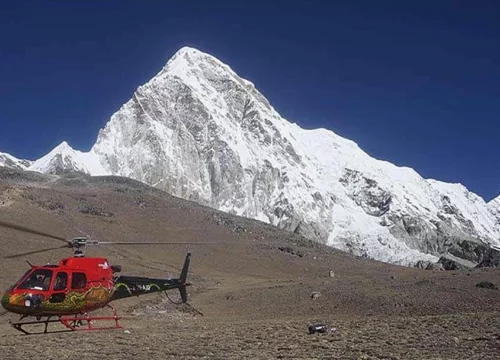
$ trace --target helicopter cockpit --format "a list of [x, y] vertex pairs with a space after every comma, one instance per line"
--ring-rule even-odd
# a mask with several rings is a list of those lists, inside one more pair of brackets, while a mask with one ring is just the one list
[[23, 277], [19, 282], [14, 285], [15, 288], [20, 289], [28, 289], [45, 291], [49, 290], [50, 285], [53, 273], [53, 271], [49, 269], [35, 269], [30, 272], [28, 277]]

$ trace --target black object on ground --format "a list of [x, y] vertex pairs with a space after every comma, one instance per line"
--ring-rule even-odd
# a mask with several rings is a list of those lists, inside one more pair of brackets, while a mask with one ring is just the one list
[[323, 324], [316, 324], [309, 326], [309, 334], [320, 333], [326, 333], [327, 331], [327, 326]]

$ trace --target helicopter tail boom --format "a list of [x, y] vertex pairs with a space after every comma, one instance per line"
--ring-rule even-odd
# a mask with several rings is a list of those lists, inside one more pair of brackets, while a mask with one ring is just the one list
[[187, 253], [185, 261], [179, 279], [157, 279], [144, 277], [128, 276], [119, 276], [114, 279], [114, 285], [113, 294], [110, 301], [116, 300], [133, 296], [138, 296], [147, 294], [175, 289], [179, 289], [180, 295], [183, 303], [187, 303], [187, 292], [186, 287], [190, 285], [186, 281], [189, 268], [191, 254]]

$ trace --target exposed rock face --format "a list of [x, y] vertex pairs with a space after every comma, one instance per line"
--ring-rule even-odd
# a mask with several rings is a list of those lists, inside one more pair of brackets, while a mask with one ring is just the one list
[[438, 263], [442, 264], [444, 269], [447, 270], [465, 270], [475, 268], [478, 264], [473, 262], [448, 254], [447, 255], [441, 256], [438, 262]]
[[500, 252], [498, 249], [492, 248], [486, 248], [484, 253], [482, 254], [482, 258], [479, 264], [478, 263], [478, 267], [500, 267]]
[[282, 118], [252, 83], [241, 78], [227, 66], [212, 56], [190, 48], [182, 48], [153, 79], [137, 89], [132, 98], [113, 115], [105, 128], [101, 130], [96, 143], [89, 153], [76, 152], [65, 143], [31, 166], [31, 170], [53, 173], [69, 170], [82, 171], [92, 175], [111, 174], [133, 178], [165, 190], [174, 195], [242, 216], [258, 219], [361, 256], [402, 264], [413, 264], [419, 260], [436, 262], [441, 254], [449, 251], [467, 258], [473, 255], [468, 242], [500, 244], [500, 205], [491, 205], [459, 184], [450, 184], [424, 179], [413, 170], [374, 159], [359, 148], [357, 144], [325, 129], [305, 130]]

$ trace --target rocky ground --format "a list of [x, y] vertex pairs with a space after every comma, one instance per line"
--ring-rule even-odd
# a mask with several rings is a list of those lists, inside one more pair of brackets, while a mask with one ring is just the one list
[[[8, 313], [0, 317], [0, 357], [8, 359], [28, 358], [47, 359], [172, 359], [278, 359], [498, 359], [500, 351], [500, 291], [475, 286], [481, 282], [490, 282], [496, 286], [500, 285], [500, 271], [495, 268], [454, 271], [435, 271], [400, 267], [354, 257], [256, 221], [235, 217], [176, 198], [133, 181], [116, 178], [92, 178], [69, 175], [61, 178], [0, 169], [0, 220], [68, 238], [84, 234], [103, 241], [196, 241], [206, 244], [99, 248], [90, 249], [87, 256], [106, 256], [111, 263], [122, 265], [123, 273], [156, 277], [177, 276], [187, 250], [193, 253], [190, 275], [189, 302], [192, 307], [172, 305], [163, 295], [152, 295], [119, 301], [114, 304], [122, 316], [122, 330], [59, 333], [25, 336], [10, 327], [8, 321], [17, 317]], [[0, 289], [8, 288], [27, 268], [24, 258], [4, 260], [4, 256], [60, 245], [57, 241], [13, 229], [0, 228]], [[32, 264], [55, 263], [61, 258], [70, 255], [66, 249], [25, 256]], [[308, 326], [315, 323], [325, 323], [330, 330], [323, 334], [308, 334]], [[63, 329], [52, 324], [53, 331]]]

